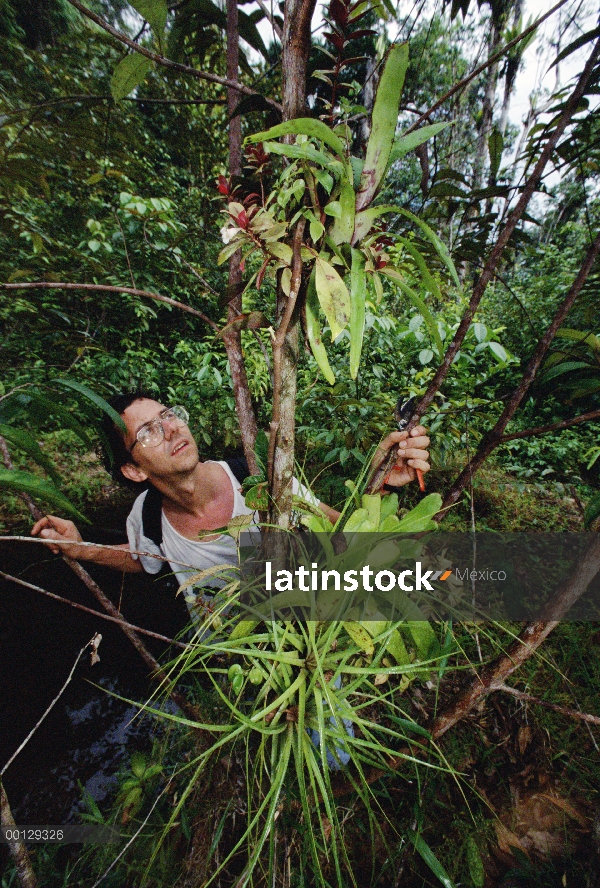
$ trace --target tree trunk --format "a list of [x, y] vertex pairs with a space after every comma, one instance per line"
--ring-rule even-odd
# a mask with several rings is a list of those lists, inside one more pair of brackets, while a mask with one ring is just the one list
[[[305, 285], [299, 260], [298, 233], [302, 234], [304, 228], [299, 224], [294, 231], [294, 265], [290, 298], [278, 286], [277, 309], [277, 327], [284, 335], [276, 338], [273, 348], [274, 388], [273, 418], [271, 425], [270, 457], [269, 462], [271, 505], [269, 516], [270, 524], [286, 529], [289, 525], [292, 502], [292, 479], [294, 466], [295, 416], [299, 338], [297, 306], [303, 297]], [[306, 114], [306, 83], [307, 65], [311, 44], [311, 24], [316, 0], [286, 0], [284, 14], [282, 66], [283, 120], [289, 120]]]
[[[243, 447], [251, 474], [257, 474], [257, 469], [254, 448], [257, 431], [256, 419], [251, 399], [242, 348], [241, 331], [233, 331], [223, 338], [231, 371], [233, 388]], [[229, 126], [229, 177], [240, 176], [242, 172], [242, 142], [241, 115], [234, 115], [239, 98], [235, 89], [227, 88], [227, 106], [230, 119]], [[233, 81], [237, 80], [239, 63], [239, 37], [237, 0], [227, 0], [227, 79]], [[242, 291], [241, 249], [229, 259], [228, 293], [230, 297], [228, 308], [228, 322], [232, 321], [242, 313]]]

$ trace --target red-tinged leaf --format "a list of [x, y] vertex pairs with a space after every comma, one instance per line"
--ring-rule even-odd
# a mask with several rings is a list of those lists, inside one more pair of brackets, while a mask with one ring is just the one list
[[358, 30], [347, 34], [347, 40], [351, 40], [369, 36], [377, 34], [377, 31], [370, 29], [364, 29]]
[[349, 8], [340, 0], [331, 0], [328, 12], [329, 16], [339, 25], [344, 25], [348, 22]]
[[219, 193], [225, 195], [229, 195], [229, 183], [225, 176], [219, 174], [217, 185]]
[[337, 34], [333, 33], [326, 32], [323, 36], [331, 43], [334, 45], [337, 50], [341, 52], [345, 46], [345, 42], [344, 38]]
[[270, 262], [270, 256], [266, 259], [265, 259], [258, 273], [256, 281], [256, 289], [259, 290], [261, 286], [267, 269]]
[[239, 227], [245, 229], [247, 228], [248, 224], [248, 216], [245, 210], [239, 212], [236, 220]]

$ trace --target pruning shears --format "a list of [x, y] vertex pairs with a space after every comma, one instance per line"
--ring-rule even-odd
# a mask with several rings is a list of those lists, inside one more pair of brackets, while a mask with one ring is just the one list
[[[414, 416], [414, 411], [416, 404], [417, 398], [413, 396], [403, 403], [403, 398], [398, 399], [394, 412], [394, 417], [397, 424], [398, 431], [405, 431]], [[425, 484], [422, 469], [415, 469], [420, 491], [425, 493]]]

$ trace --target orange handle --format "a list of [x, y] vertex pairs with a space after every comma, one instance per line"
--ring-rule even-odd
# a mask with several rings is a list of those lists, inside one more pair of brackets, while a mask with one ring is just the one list
[[416, 471], [419, 487], [421, 492], [425, 492], [425, 485], [424, 478], [422, 470], [421, 470], [417, 468]]

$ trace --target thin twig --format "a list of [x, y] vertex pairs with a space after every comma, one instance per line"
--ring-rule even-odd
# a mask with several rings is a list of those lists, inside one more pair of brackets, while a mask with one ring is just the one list
[[581, 415], [565, 420], [543, 426], [535, 427], [519, 432], [501, 436], [501, 443], [513, 440], [540, 435], [546, 433], [560, 430], [600, 418], [600, 408]]
[[520, 691], [501, 682], [494, 684], [492, 690], [509, 694], [514, 697], [521, 700], [539, 705], [568, 717], [577, 719], [593, 725], [600, 725], [600, 717], [596, 716], [546, 701], [525, 692]]
[[403, 135], [406, 135], [417, 129], [419, 125], [456, 93], [461, 91], [473, 81], [478, 75], [501, 59], [510, 49], [524, 39], [565, 4], [568, 0], [561, 0], [557, 4], [513, 39], [506, 44], [497, 52], [477, 67], [468, 75], [456, 84], [419, 117]]
[[79, 652], [67, 678], [58, 694], [52, 701], [35, 725], [0, 771], [0, 779], [8, 768], [24, 748], [56, 704], [66, 689], [70, 682], [80, 659], [85, 651], [95, 640], [95, 635]]
[[40, 282], [0, 283], [0, 289], [11, 290], [26, 289], [33, 290], [41, 288], [50, 289], [80, 290], [122, 293], [148, 298], [170, 305], [200, 318], [215, 330], [219, 331], [219, 326], [202, 312], [176, 300], [148, 291], [125, 287], [84, 283], [38, 281]]
[[190, 649], [190, 645], [170, 638], [161, 634], [139, 627], [124, 620], [115, 618], [107, 614], [102, 613], [56, 594], [4, 572], [0, 570], [0, 576], [6, 580], [15, 583], [84, 612], [101, 619], [112, 622], [120, 626], [124, 625], [137, 633], [143, 634], [156, 639], [160, 641], [180, 647], [186, 650]]
[[174, 62], [136, 43], [130, 38], [113, 27], [100, 16], [93, 12], [77, 0], [67, 0], [70, 4], [112, 36], [138, 53], [150, 59], [160, 65], [195, 78], [215, 83], [235, 90], [245, 95], [252, 96], [261, 95], [265, 102], [280, 112], [282, 107], [275, 101], [238, 82], [182, 64]]

